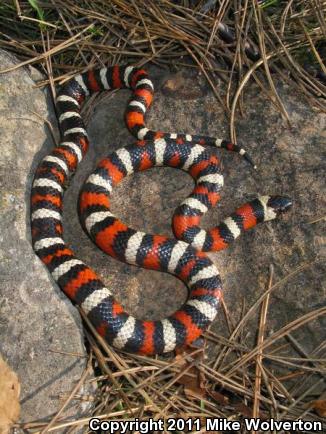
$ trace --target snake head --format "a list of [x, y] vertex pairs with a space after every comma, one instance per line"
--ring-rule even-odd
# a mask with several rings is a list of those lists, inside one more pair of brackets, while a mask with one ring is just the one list
[[287, 212], [291, 208], [293, 204], [292, 199], [286, 196], [280, 196], [276, 195], [274, 196], [270, 196], [267, 202], [267, 207], [272, 208], [272, 209], [278, 216], [280, 213], [284, 213]]
[[282, 213], [284, 213], [288, 211], [292, 205], [292, 201], [289, 197], [285, 196], [280, 196], [276, 195], [274, 196], [259, 196], [258, 199], [262, 207], [262, 212], [261, 221], [269, 221], [274, 219], [278, 217]]

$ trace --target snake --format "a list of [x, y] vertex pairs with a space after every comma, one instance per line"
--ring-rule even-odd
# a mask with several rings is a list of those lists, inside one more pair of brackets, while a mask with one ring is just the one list
[[[209, 136], [172, 133], [150, 130], [145, 123], [145, 113], [152, 103], [154, 88], [152, 81], [144, 68], [129, 65], [124, 66], [117, 65], [90, 70], [76, 76], [63, 84], [57, 93], [56, 104], [62, 139], [49, 155], [45, 156], [36, 169], [31, 190], [31, 228], [33, 249], [63, 292], [82, 310], [98, 333], [113, 347], [119, 350], [146, 355], [161, 354], [183, 349], [198, 339], [215, 319], [222, 296], [221, 278], [216, 266], [205, 252], [223, 250], [241, 234], [261, 222], [272, 220], [292, 206], [292, 200], [286, 196], [261, 196], [241, 206], [219, 224], [208, 230], [201, 229], [200, 223], [202, 216], [220, 200], [220, 192], [223, 186], [223, 177], [216, 148], [221, 148], [238, 153], [253, 165], [252, 160], [246, 151], [236, 144]], [[129, 131], [136, 139], [136, 143], [120, 148], [102, 160], [86, 181], [80, 193], [78, 204], [78, 212], [82, 227], [102, 251], [119, 260], [129, 264], [170, 273], [183, 281], [188, 289], [188, 298], [178, 310], [166, 318], [155, 320], [138, 319], [128, 313], [114, 297], [114, 291], [106, 287], [97, 273], [78, 258], [64, 240], [62, 217], [63, 213], [63, 197], [72, 176], [88, 150], [89, 138], [80, 112], [83, 102], [91, 93], [122, 88], [130, 89], [132, 94], [125, 111], [125, 122]], [[114, 187], [125, 177], [158, 166], [166, 166], [181, 169], [191, 176], [195, 183], [193, 191], [176, 209], [172, 218], [172, 225], [175, 238], [135, 230], [124, 223], [110, 211], [110, 198]]]

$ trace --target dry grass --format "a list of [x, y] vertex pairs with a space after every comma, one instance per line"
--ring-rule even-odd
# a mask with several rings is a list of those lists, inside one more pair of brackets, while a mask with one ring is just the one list
[[[326, 70], [322, 59], [325, 54], [326, 29], [325, 20], [326, 2], [321, 0], [275, 1], [258, 2], [253, 0], [191, 1], [115, 0], [108, 2], [101, 0], [26, 2], [17, 0], [0, 2], [0, 46], [17, 54], [23, 59], [21, 65], [34, 64], [41, 68], [47, 78], [41, 85], [61, 83], [75, 74], [93, 67], [121, 63], [146, 64], [150, 62], [163, 67], [199, 69], [213, 89], [218, 104], [222, 104], [230, 120], [230, 136], [236, 140], [235, 122], [238, 115], [245, 116], [243, 93], [246, 85], [254, 80], [276, 108], [289, 121], [285, 107], [277, 92], [276, 81], [288, 83], [314, 107], [325, 111], [325, 84]], [[266, 337], [266, 325], [272, 312], [268, 312], [270, 294], [313, 265], [306, 264], [278, 282], [271, 268], [269, 285], [264, 294], [237, 321], [223, 305], [229, 332], [227, 336], [207, 331], [205, 348], [193, 348], [175, 357], [148, 357], [119, 353], [106, 345], [89, 324], [86, 334], [90, 349], [87, 367], [80, 381], [68, 396], [62, 397], [62, 407], [52, 420], [25, 424], [23, 428], [28, 432], [46, 433], [65, 428], [70, 433], [82, 427], [86, 432], [88, 422], [92, 415], [105, 419], [190, 417], [194, 418], [221, 417], [239, 419], [246, 417], [322, 420], [322, 407], [326, 400], [326, 341], [321, 341], [317, 347], [307, 351], [297, 337], [296, 330], [303, 332], [306, 326], [326, 314], [326, 308], [322, 307], [299, 318]], [[89, 416], [67, 420], [62, 416], [66, 406], [90, 403]], [[257, 318], [257, 340], [251, 343], [247, 332], [253, 333], [252, 322]], [[96, 384], [96, 392], [85, 394], [85, 385]], [[92, 367], [96, 365], [100, 373], [92, 378]]]
[[289, 117], [273, 82], [277, 81], [289, 82], [314, 106], [325, 111], [326, 79], [326, 69], [323, 59], [326, 48], [325, 0], [309, 0], [289, 1], [267, 0], [258, 2], [254, 0], [192, 1], [115, 0], [108, 2], [102, 0], [88, 1], [62, 0], [15, 2], [4, 0], [0, 6], [0, 47], [8, 49], [26, 59], [22, 64], [39, 64], [48, 78], [43, 84], [62, 82], [77, 73], [96, 66], [120, 63], [131, 63], [143, 65], [149, 62], [165, 67], [179, 68], [183, 66], [199, 69], [208, 81], [218, 101], [224, 108], [230, 120], [230, 133], [232, 141], [236, 139], [235, 118], [237, 114], [246, 115], [242, 97], [245, 86], [251, 80], [255, 80], [274, 105], [289, 123]]
[[[137, 417], [143, 419], [200, 418], [203, 428], [206, 418], [226, 418], [230, 420], [241, 420], [246, 417], [275, 418], [279, 420], [297, 420], [324, 421], [326, 396], [325, 388], [326, 374], [326, 341], [322, 341], [313, 349], [308, 352], [295, 336], [298, 330], [303, 337], [306, 325], [326, 315], [326, 306], [308, 313], [266, 336], [266, 325], [273, 312], [269, 312], [270, 295], [314, 265], [310, 263], [303, 265], [274, 284], [273, 268], [271, 267], [268, 288], [237, 322], [228, 312], [226, 322], [234, 325], [228, 337], [209, 331], [205, 334], [205, 346], [193, 347], [178, 356], [149, 357], [117, 352], [100, 337], [82, 314], [87, 326], [86, 336], [90, 346], [88, 363], [83, 376], [68, 396], [62, 397], [62, 405], [56, 416], [47, 422], [26, 423], [21, 427], [28, 432], [39, 433], [51, 432], [65, 428], [70, 433], [82, 428], [87, 432], [89, 420], [93, 417], [108, 420], [132, 420]], [[65, 419], [61, 415], [66, 406], [77, 405], [88, 403], [90, 407], [89, 415], [81, 418]], [[257, 322], [257, 339], [252, 343], [248, 337], [252, 331], [252, 319]], [[96, 384], [94, 393], [86, 392], [90, 383]], [[99, 373], [94, 378], [91, 373], [94, 365], [98, 366]], [[71, 357], [81, 357], [72, 353]]]

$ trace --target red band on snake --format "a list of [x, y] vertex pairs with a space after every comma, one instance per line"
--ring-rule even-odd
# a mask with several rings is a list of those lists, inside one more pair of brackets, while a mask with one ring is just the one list
[[[220, 276], [216, 267], [204, 252], [224, 249], [243, 231], [254, 227], [257, 223], [273, 219], [291, 206], [291, 200], [283, 196], [261, 196], [237, 209], [232, 215], [215, 227], [207, 231], [200, 228], [200, 220], [203, 214], [216, 205], [223, 182], [218, 159], [213, 148], [204, 145], [219, 147], [239, 153], [251, 162], [250, 158], [244, 149], [227, 141], [205, 136], [152, 131], [145, 126], [145, 114], [153, 99], [153, 85], [145, 70], [129, 66], [115, 66], [91, 71], [76, 77], [63, 86], [56, 99], [63, 140], [39, 165], [33, 182], [31, 198], [31, 218], [32, 238], [34, 250], [49, 270], [59, 286], [70, 299], [82, 308], [100, 335], [116, 348], [142, 354], [160, 354], [184, 347], [197, 339], [212, 322], [216, 316], [222, 288]], [[129, 315], [115, 299], [111, 290], [105, 286], [93, 270], [76, 257], [63, 239], [62, 214], [64, 186], [86, 153], [89, 143], [87, 134], [80, 112], [80, 105], [90, 93], [117, 88], [131, 88], [132, 97], [127, 107], [125, 116], [127, 128], [139, 140], [136, 144], [119, 149], [100, 162], [96, 170], [87, 180], [80, 195], [79, 211], [81, 222], [91, 238], [103, 251], [120, 260], [134, 265], [170, 273], [181, 279], [189, 288], [189, 296], [185, 304], [176, 312], [163, 320], [151, 321], [141, 320]], [[130, 228], [110, 212], [110, 194], [115, 185], [126, 176], [156, 166], [168, 166], [184, 170], [194, 178], [196, 184], [192, 192], [175, 211], [173, 218], [173, 228], [177, 239], [143, 233]]]

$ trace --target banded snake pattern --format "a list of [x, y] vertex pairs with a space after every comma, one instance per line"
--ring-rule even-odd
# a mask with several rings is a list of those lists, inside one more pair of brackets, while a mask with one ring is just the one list
[[[223, 250], [244, 231], [253, 227], [258, 223], [274, 219], [291, 207], [291, 200], [284, 196], [261, 196], [242, 206], [217, 226], [207, 231], [200, 228], [201, 217], [218, 202], [223, 184], [223, 177], [214, 148], [218, 147], [238, 153], [253, 164], [245, 150], [227, 141], [205, 136], [162, 132], [148, 129], [145, 124], [145, 114], [152, 102], [154, 89], [146, 71], [132, 66], [115, 66], [89, 71], [74, 78], [62, 87], [57, 96], [57, 107], [63, 141], [42, 160], [36, 171], [31, 191], [31, 224], [33, 248], [62, 290], [73, 302], [81, 307], [100, 335], [116, 348], [140, 354], [157, 354], [169, 352], [183, 347], [197, 339], [214, 319], [217, 313], [222, 287], [220, 276], [216, 267], [205, 252]], [[89, 93], [119, 88], [128, 88], [132, 90], [132, 97], [126, 108], [125, 119], [127, 127], [137, 140], [135, 144], [121, 148], [101, 161], [94, 172], [87, 180], [80, 194], [79, 214], [82, 225], [99, 248], [113, 257], [130, 264], [171, 273], [183, 281], [189, 289], [189, 297], [181, 308], [167, 318], [155, 321], [141, 320], [129, 315], [115, 299], [111, 290], [105, 286], [95, 272], [76, 256], [64, 240], [62, 220], [64, 188], [86, 153], [89, 145], [89, 140], [80, 112], [81, 105]], [[125, 177], [137, 171], [146, 170], [156, 166], [168, 166], [181, 169], [189, 173], [195, 181], [194, 189], [175, 211], [172, 224], [176, 239], [172, 239], [165, 236], [148, 234], [130, 228], [110, 212], [110, 195], [113, 187]]]

